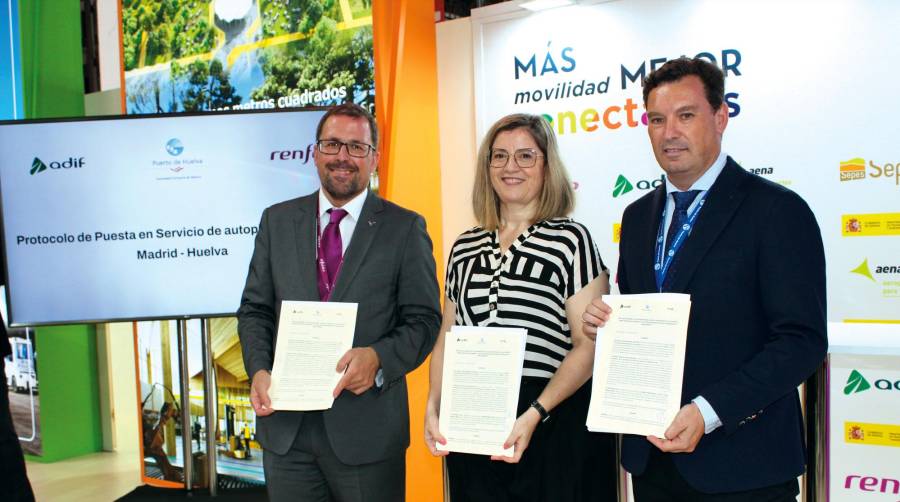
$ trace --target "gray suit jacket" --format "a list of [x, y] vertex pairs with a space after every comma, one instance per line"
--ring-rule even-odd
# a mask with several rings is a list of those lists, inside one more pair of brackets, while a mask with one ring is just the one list
[[[409, 444], [409, 418], [405, 375], [420, 365], [432, 350], [440, 325], [439, 291], [431, 243], [422, 216], [368, 193], [344, 259], [331, 300], [358, 303], [354, 347], [373, 347], [380, 359], [384, 380], [382, 388], [374, 387], [359, 396], [343, 391], [331, 409], [324, 412], [324, 421], [329, 441], [338, 459], [351, 466], [379, 461], [403, 452]], [[318, 301], [315, 241], [318, 193], [273, 205], [263, 212], [238, 315], [238, 329], [245, 367], [250, 378], [260, 369], [272, 370], [278, 319], [282, 300]], [[257, 438], [265, 449], [284, 455], [291, 447], [305, 412], [277, 411], [268, 417], [257, 417]]]

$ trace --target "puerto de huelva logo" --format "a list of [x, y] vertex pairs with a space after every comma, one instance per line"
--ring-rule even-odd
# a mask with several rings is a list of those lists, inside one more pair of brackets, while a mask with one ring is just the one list
[[32, 162], [30, 170], [30, 175], [35, 175], [50, 170], [74, 169], [83, 168], [85, 165], [84, 157], [74, 158], [76, 157], [71, 157], [63, 161], [53, 161], [46, 163], [38, 157], [35, 157]]
[[168, 153], [172, 156], [178, 156], [184, 151], [184, 147], [181, 141], [177, 138], [172, 138], [166, 143], [165, 148]]

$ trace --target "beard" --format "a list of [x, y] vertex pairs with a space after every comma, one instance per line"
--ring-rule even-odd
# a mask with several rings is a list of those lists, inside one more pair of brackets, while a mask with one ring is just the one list
[[[334, 161], [326, 164], [321, 181], [322, 187], [333, 199], [343, 201], [348, 201], [363, 191], [366, 186], [365, 180], [361, 177], [359, 168], [353, 164], [348, 162]], [[345, 181], [339, 181], [332, 176], [332, 169], [345, 169], [349, 171], [350, 177]]]

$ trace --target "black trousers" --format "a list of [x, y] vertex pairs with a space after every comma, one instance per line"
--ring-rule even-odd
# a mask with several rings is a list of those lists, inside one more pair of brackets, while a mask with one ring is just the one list
[[[11, 417], [4, 365], [4, 359], [0, 357], [0, 480], [0, 500], [12, 502], [34, 502], [33, 492], [27, 477], [23, 453], [15, 431]], [[3, 332], [1, 336], [7, 336]]]
[[651, 452], [646, 470], [640, 475], [632, 477], [635, 498], [635, 502], [796, 502], [796, 496], [799, 492], [798, 481], [794, 479], [782, 484], [745, 491], [719, 494], [711, 494], [703, 493], [691, 487], [681, 475], [671, 458], [672, 454], [665, 454], [654, 448]]

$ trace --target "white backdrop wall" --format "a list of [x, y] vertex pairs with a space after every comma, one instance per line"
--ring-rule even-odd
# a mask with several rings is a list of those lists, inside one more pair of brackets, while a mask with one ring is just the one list
[[[699, 0], [662, 3], [650, 0], [623, 0], [560, 8], [533, 14], [507, 3], [472, 11], [475, 77], [476, 133], [478, 139], [497, 118], [512, 112], [544, 114], [555, 126], [567, 166], [577, 186], [578, 202], [574, 217], [588, 225], [607, 264], [615, 269], [618, 254], [615, 232], [625, 207], [661, 182], [662, 172], [653, 157], [643, 120], [641, 75], [680, 55], [706, 57], [726, 70], [726, 92], [731, 118], [723, 140], [723, 149], [746, 168], [791, 188], [805, 198], [817, 215], [827, 250], [829, 302], [829, 320], [900, 320], [900, 150], [893, 118], [900, 110], [895, 94], [900, 49], [894, 28], [900, 20], [900, 3], [885, 1], [848, 1], [800, 2]], [[852, 174], [841, 175], [842, 162]]]

